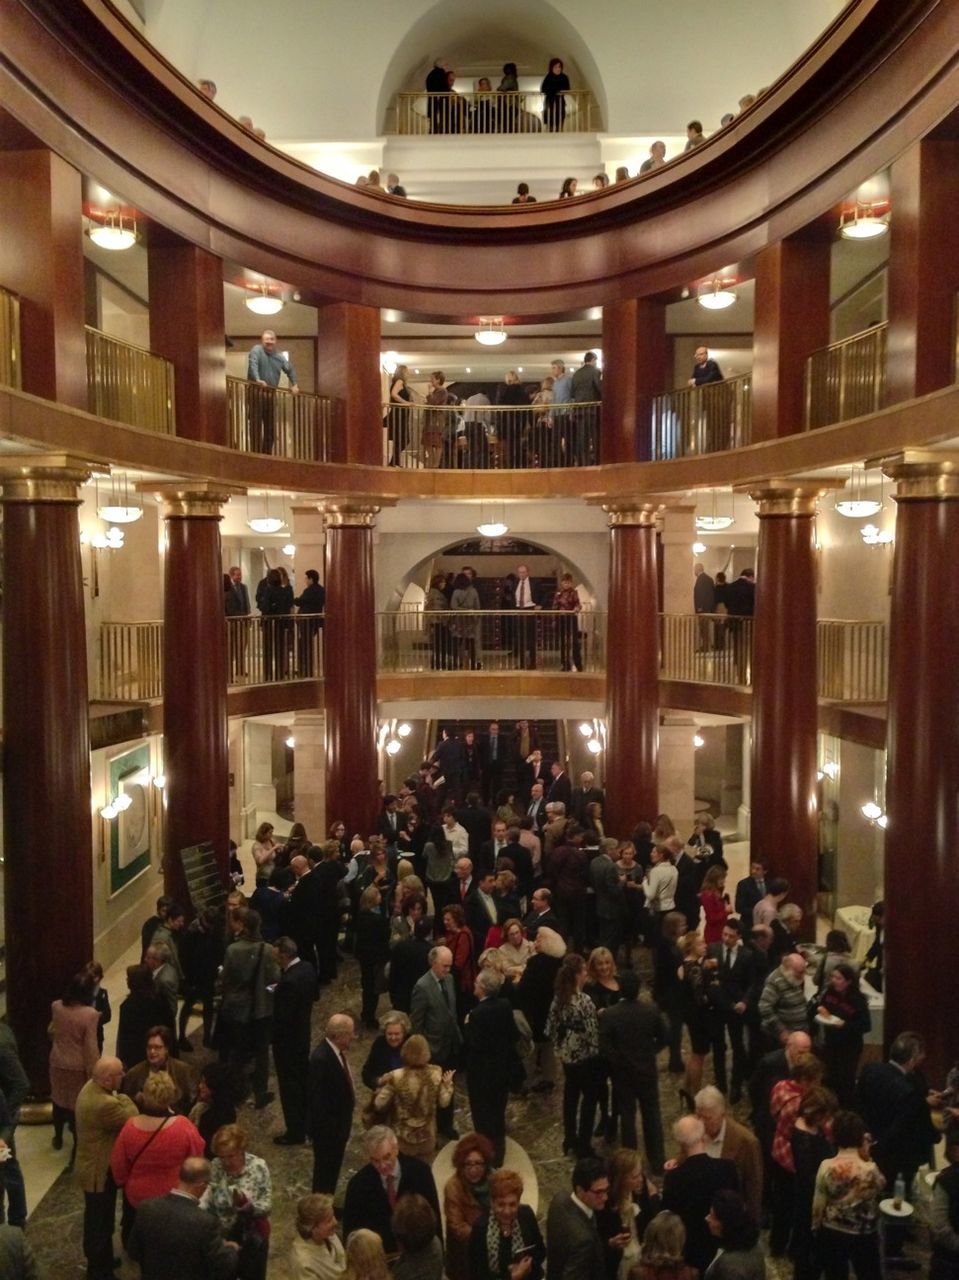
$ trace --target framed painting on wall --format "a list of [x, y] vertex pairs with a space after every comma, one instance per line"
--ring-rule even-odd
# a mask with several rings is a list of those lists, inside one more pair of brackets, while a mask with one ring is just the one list
[[130, 803], [110, 824], [110, 893], [116, 894], [150, 865], [152, 854], [151, 792], [150, 750], [148, 745], [142, 745], [121, 754], [109, 761], [108, 793], [110, 798], [122, 795], [129, 797]]

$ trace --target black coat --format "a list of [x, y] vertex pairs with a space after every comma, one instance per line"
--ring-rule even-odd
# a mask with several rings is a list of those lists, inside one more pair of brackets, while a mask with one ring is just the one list
[[384, 1034], [379, 1034], [371, 1045], [369, 1053], [362, 1069], [362, 1079], [364, 1084], [372, 1090], [377, 1089], [381, 1077], [402, 1066], [402, 1062], [394, 1059], [394, 1051], [389, 1045]]
[[554, 994], [555, 980], [562, 963], [561, 959], [535, 952], [528, 960], [517, 988], [516, 999], [517, 1006], [524, 1013], [531, 1028], [534, 1041], [541, 1042], [545, 1039], [545, 1026]]
[[354, 954], [361, 967], [373, 967], [385, 964], [390, 957], [389, 940], [389, 922], [378, 910], [364, 910], [357, 912], [354, 924]]
[[300, 960], [282, 971], [274, 993], [273, 1036], [274, 1046], [281, 1046], [282, 1053], [298, 1051], [308, 1058], [310, 1050], [312, 1009], [317, 995], [317, 976], [314, 966], [306, 960]]
[[696, 863], [684, 851], [675, 862], [678, 874], [675, 896], [675, 910], [686, 915], [689, 929], [694, 931], [698, 925], [701, 907], [698, 896]]
[[600, 1051], [615, 1075], [620, 1074], [627, 1078], [655, 1080], [657, 1071], [656, 1056], [666, 1043], [667, 1033], [666, 1024], [657, 1006], [652, 1001], [644, 1000], [620, 1000], [606, 1009], [599, 1021], [600, 1035]]
[[718, 1239], [711, 1234], [705, 1220], [715, 1193], [722, 1189], [740, 1190], [736, 1165], [731, 1160], [711, 1157], [704, 1152], [686, 1158], [680, 1164], [666, 1172], [663, 1185], [661, 1208], [680, 1215], [686, 1229], [686, 1244], [684, 1254], [686, 1262], [704, 1275], [718, 1248]]
[[863, 1069], [858, 1081], [859, 1109], [875, 1141], [874, 1158], [888, 1178], [898, 1172], [905, 1173], [908, 1187], [909, 1176], [928, 1160], [931, 1146], [938, 1138], [926, 1099], [929, 1087], [922, 1073], [917, 1071], [905, 1073], [893, 1063], [869, 1063]]
[[201, 1209], [194, 1198], [170, 1193], [164, 1196], [147, 1200], [138, 1209], [134, 1226], [127, 1245], [128, 1254], [139, 1263], [143, 1280], [167, 1280], [173, 1271], [180, 1280], [228, 1280], [235, 1275], [239, 1256], [237, 1250], [228, 1248], [223, 1239], [216, 1217]]
[[[396, 1252], [397, 1247], [391, 1224], [392, 1212], [380, 1175], [371, 1164], [366, 1164], [353, 1175], [347, 1185], [343, 1209], [343, 1238], [347, 1238], [352, 1231], [363, 1227], [380, 1235], [386, 1253]], [[421, 1194], [433, 1208], [438, 1225], [441, 1221], [436, 1187], [430, 1167], [427, 1163], [417, 1158], [399, 1154], [400, 1179], [397, 1194], [399, 1199], [408, 1194]]]
[[413, 937], [397, 943], [390, 951], [389, 991], [391, 1008], [408, 1013], [410, 1009], [413, 988], [417, 981], [429, 970], [429, 952], [432, 946], [428, 940]]
[[340, 1061], [328, 1041], [324, 1039], [314, 1049], [309, 1061], [309, 1111], [307, 1129], [314, 1142], [329, 1142], [331, 1147], [347, 1141], [351, 1130], [355, 1099], [354, 1091]]
[[152, 993], [131, 993], [120, 1003], [119, 1010], [116, 1054], [127, 1068], [144, 1060], [147, 1032], [155, 1025], [169, 1025], [169, 1008], [164, 998]]
[[502, 1086], [509, 1083], [518, 1064], [516, 1045], [519, 1035], [509, 1001], [500, 995], [481, 1000], [470, 1013], [464, 1029], [464, 1037], [467, 1059], [467, 1069], [475, 1088], [477, 1082], [488, 1082], [491, 1087]]

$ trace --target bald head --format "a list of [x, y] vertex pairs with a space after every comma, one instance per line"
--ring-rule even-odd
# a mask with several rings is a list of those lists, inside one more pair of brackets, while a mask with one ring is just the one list
[[345, 1049], [351, 1044], [354, 1036], [354, 1025], [353, 1018], [347, 1014], [339, 1013], [331, 1016], [327, 1023], [326, 1032], [327, 1038], [340, 1049]]
[[679, 1119], [673, 1126], [673, 1136], [676, 1142], [686, 1155], [700, 1154], [704, 1149], [705, 1128], [701, 1119], [693, 1115], [687, 1115]]
[[190, 1195], [199, 1200], [209, 1184], [212, 1174], [211, 1163], [202, 1157], [188, 1157], [180, 1167], [178, 1189]]
[[782, 960], [782, 968], [784, 972], [788, 974], [797, 982], [802, 982], [807, 965], [805, 958], [800, 953], [787, 953]]
[[807, 1054], [812, 1051], [812, 1042], [810, 1037], [805, 1031], [793, 1031], [787, 1038], [785, 1044], [785, 1052], [788, 1062], [792, 1065], [800, 1055]]
[[95, 1063], [92, 1074], [94, 1082], [107, 1091], [112, 1092], [118, 1088], [124, 1073], [124, 1065], [118, 1057], [102, 1057]]
[[290, 868], [298, 879], [309, 870], [309, 863], [307, 858], [302, 855], [295, 855], [290, 862]]

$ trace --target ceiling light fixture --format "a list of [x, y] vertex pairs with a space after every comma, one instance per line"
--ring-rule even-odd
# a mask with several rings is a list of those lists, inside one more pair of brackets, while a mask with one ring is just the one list
[[504, 536], [509, 530], [509, 526], [505, 520], [505, 504], [493, 504], [490, 508], [481, 508], [481, 522], [475, 526], [478, 533], [483, 537], [494, 539]]
[[246, 307], [255, 314], [263, 316], [275, 315], [281, 311], [285, 305], [282, 298], [270, 292], [269, 287], [265, 284], [261, 284], [257, 291], [249, 294], [245, 300]]
[[720, 310], [728, 308], [737, 301], [737, 295], [732, 286], [735, 282], [731, 280], [725, 280], [717, 276], [704, 285], [700, 285], [696, 295], [699, 305], [709, 310]]
[[101, 506], [99, 502], [99, 479], [96, 483], [97, 512], [100, 518], [110, 524], [123, 524], [132, 523], [141, 518], [143, 510], [141, 505], [136, 505], [130, 501], [130, 495], [128, 477], [113, 475], [109, 501]]
[[838, 514], [851, 519], [861, 519], [876, 515], [883, 508], [882, 489], [878, 500], [866, 497], [867, 489], [866, 472], [864, 467], [855, 465], [850, 468], [850, 477], [848, 486], [841, 491], [842, 495], [835, 500], [834, 505]]
[[841, 212], [839, 230], [841, 237], [848, 240], [860, 241], [873, 239], [883, 236], [888, 230], [890, 212], [888, 207], [879, 212], [887, 202], [861, 202], [857, 200], [851, 210]]
[[102, 217], [103, 221], [92, 221], [86, 232], [92, 242], [102, 249], [113, 251], [122, 251], [133, 247], [139, 239], [135, 217], [126, 217], [117, 209], [97, 217]]
[[507, 337], [502, 318], [481, 319], [480, 326], [474, 333], [475, 340], [482, 345], [492, 347], [498, 346], [505, 342]]
[[[720, 532], [730, 528], [735, 521], [734, 514], [726, 515], [720, 515], [717, 511], [717, 494], [715, 489], [712, 494], [712, 504], [711, 513], [707, 515], [697, 515], [695, 519], [696, 531], [705, 533]], [[734, 512], [734, 500], [731, 496], [732, 508]]]
[[260, 534], [276, 534], [286, 527], [286, 522], [283, 518], [270, 515], [270, 496], [267, 492], [265, 499], [264, 515], [257, 517], [249, 517], [249, 494], [247, 498], [247, 507], [248, 517], [246, 523], [251, 530]]

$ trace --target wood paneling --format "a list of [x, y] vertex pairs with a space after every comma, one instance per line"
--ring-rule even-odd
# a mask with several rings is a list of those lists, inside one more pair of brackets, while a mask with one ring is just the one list
[[653, 397], [668, 390], [668, 347], [666, 335], [665, 305], [656, 299], [628, 299], [607, 304], [603, 314], [603, 406], [601, 456], [604, 463], [615, 464], [649, 460], [651, 453], [651, 413]]
[[338, 403], [332, 441], [332, 456], [335, 461], [380, 466], [383, 460], [383, 424], [380, 377], [380, 315], [377, 308], [339, 302], [321, 307], [318, 312], [318, 334], [316, 348], [316, 387], [319, 394], [333, 396]]

